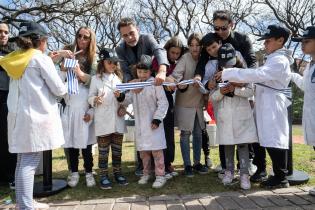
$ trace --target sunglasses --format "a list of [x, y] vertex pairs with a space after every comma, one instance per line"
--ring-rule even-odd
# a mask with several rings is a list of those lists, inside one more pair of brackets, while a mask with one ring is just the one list
[[80, 39], [86, 40], [84, 41], [90, 40], [90, 36], [82, 35], [83, 34], [78, 34], [77, 38]]
[[214, 26], [214, 30], [217, 31], [221, 31], [219, 30], [224, 31], [228, 30], [228, 26], [220, 26], [222, 27], [218, 26]]

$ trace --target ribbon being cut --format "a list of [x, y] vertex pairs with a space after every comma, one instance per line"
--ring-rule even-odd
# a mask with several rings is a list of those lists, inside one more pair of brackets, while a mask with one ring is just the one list
[[80, 93], [79, 92], [78, 80], [74, 71], [74, 69], [78, 63], [78, 60], [65, 58], [64, 62], [64, 66], [67, 70], [67, 80], [68, 90], [68, 94], [72, 94], [72, 95]]
[[[128, 83], [118, 84], [116, 87], [117, 90], [121, 92], [125, 92], [124, 91], [136, 89], [143, 88], [145, 87], [154, 85], [154, 82], [131, 82], [133, 83]], [[162, 83], [162, 85], [167, 86], [185, 85], [194, 84], [195, 82], [195, 80], [191, 79], [189, 80], [184, 80], [178, 83], [166, 82]]]

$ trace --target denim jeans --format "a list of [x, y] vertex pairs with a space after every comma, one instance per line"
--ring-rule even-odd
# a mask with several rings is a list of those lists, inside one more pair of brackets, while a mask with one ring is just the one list
[[[192, 142], [193, 144], [193, 158], [194, 164], [200, 163], [201, 152], [202, 142], [202, 132], [199, 122], [197, 114], [196, 113], [194, 123], [194, 127], [192, 132], [193, 138]], [[185, 167], [189, 165], [191, 166], [190, 153], [190, 139], [191, 131], [187, 131], [181, 130], [180, 139], [180, 143], [182, 156], [184, 163], [184, 165]]]

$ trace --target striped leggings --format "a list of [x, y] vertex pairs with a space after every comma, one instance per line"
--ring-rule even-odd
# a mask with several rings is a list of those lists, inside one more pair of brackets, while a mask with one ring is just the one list
[[109, 150], [111, 146], [112, 156], [112, 163], [113, 171], [114, 173], [122, 171], [121, 170], [121, 166], [122, 146], [123, 136], [122, 134], [112, 133], [112, 134], [104, 136], [100, 136], [97, 138], [99, 153], [99, 161], [98, 163], [100, 171], [100, 176], [107, 176], [108, 174], [108, 162]]
[[33, 210], [33, 191], [34, 179], [35, 171], [40, 161], [40, 152], [35, 152], [33, 153], [18, 153], [17, 158], [17, 162], [15, 174], [15, 184], [16, 202], [19, 207], [19, 210]]

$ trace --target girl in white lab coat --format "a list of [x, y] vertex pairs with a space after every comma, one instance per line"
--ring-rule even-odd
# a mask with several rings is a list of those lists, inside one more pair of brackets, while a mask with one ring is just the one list
[[[224, 145], [226, 168], [222, 183], [225, 185], [231, 184], [234, 178], [234, 158], [235, 146], [237, 146], [240, 165], [240, 184], [241, 188], [246, 190], [250, 189], [249, 173], [248, 168], [249, 165], [248, 144], [253, 143], [258, 141], [254, 119], [248, 98], [253, 96], [254, 92], [250, 84], [233, 83], [229, 82], [224, 86], [219, 88], [210, 95], [211, 100], [216, 103], [217, 109], [217, 138], [220, 145]], [[231, 44], [227, 43], [220, 47], [218, 54], [218, 66], [223, 67], [243, 67], [244, 65], [236, 55], [236, 51]]]
[[112, 155], [112, 163], [114, 176], [117, 183], [121, 185], [127, 185], [128, 183], [126, 179], [121, 172], [121, 164], [122, 148], [123, 134], [126, 130], [124, 118], [123, 116], [118, 116], [119, 102], [123, 101], [124, 95], [116, 90], [115, 92], [116, 85], [122, 83], [122, 74], [118, 62], [121, 61], [117, 56], [115, 50], [106, 48], [100, 51], [99, 56], [100, 60], [99, 61], [96, 75], [92, 77], [89, 93], [89, 104], [94, 108], [95, 112], [94, 116], [95, 122], [95, 134], [97, 137], [99, 151], [100, 187], [103, 189], [111, 189], [112, 185], [108, 175], [108, 160], [109, 150], [111, 147]]
[[[304, 139], [307, 144], [313, 146], [315, 150], [315, 109], [314, 103], [315, 105], [315, 26], [311, 26], [306, 28], [306, 30], [302, 37], [292, 38], [292, 41], [302, 42], [302, 49], [303, 53], [310, 55], [312, 60], [306, 67], [303, 73], [303, 77], [296, 73], [292, 73], [292, 77], [291, 80], [295, 82], [298, 87], [304, 91], [303, 117], [302, 119], [303, 123], [304, 135]], [[308, 192], [312, 195], [315, 195], [315, 187]]]
[[256, 104], [255, 102], [257, 128], [260, 146], [266, 147], [272, 161], [274, 176], [270, 176], [267, 180], [262, 182], [260, 186], [268, 188], [288, 187], [289, 185], [287, 178], [286, 180], [287, 170], [287, 152], [289, 145], [289, 134], [288, 115], [287, 108], [290, 103], [284, 94], [276, 91], [273, 89], [282, 89], [287, 88], [291, 78], [291, 72], [290, 65], [293, 61], [289, 51], [283, 48], [290, 35], [289, 30], [278, 25], [269, 25], [267, 32], [258, 40], [265, 40], [264, 44], [267, 55], [268, 53], [267, 59], [264, 65], [256, 69], [240, 69], [236, 68], [226, 69], [216, 74], [217, 79], [228, 80], [231, 82], [248, 83], [262, 83], [262, 85], [257, 84], [256, 87], [255, 94]]
[[50, 57], [42, 53], [46, 50], [48, 35], [44, 27], [35, 22], [22, 22], [19, 31], [19, 36], [11, 39], [11, 41], [16, 41], [21, 50], [18, 50], [8, 55], [0, 60], [0, 64], [8, 73], [11, 78], [8, 99], [8, 135], [9, 151], [12, 153], [17, 153], [17, 162], [15, 174], [15, 179], [16, 187], [15, 191], [17, 204], [15, 209], [48, 209], [49, 205], [38, 203], [33, 200], [33, 188], [35, 171], [40, 161], [40, 155], [42, 151], [55, 149], [61, 147], [64, 143], [63, 131], [56, 100], [56, 96], [63, 96], [66, 92], [66, 88], [59, 76]]

